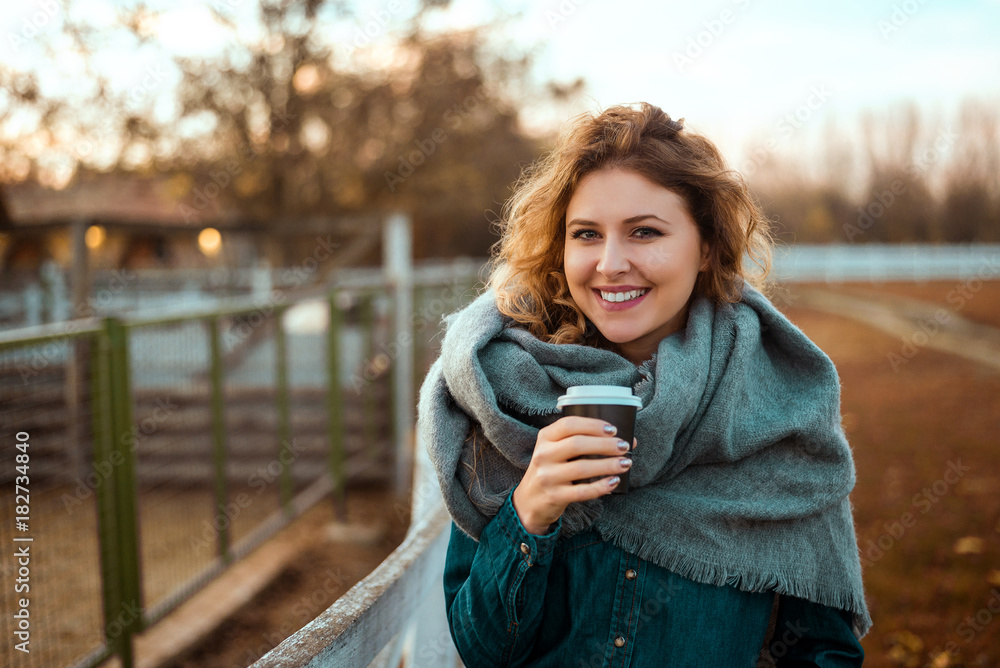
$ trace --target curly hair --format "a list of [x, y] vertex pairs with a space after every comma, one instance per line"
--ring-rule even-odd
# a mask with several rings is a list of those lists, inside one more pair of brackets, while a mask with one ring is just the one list
[[761, 289], [770, 270], [772, 242], [770, 225], [740, 174], [728, 168], [718, 148], [705, 136], [689, 131], [653, 104], [613, 106], [596, 115], [585, 114], [574, 119], [560, 137], [557, 146], [523, 173], [510, 200], [505, 204], [499, 225], [502, 238], [493, 246], [488, 287], [495, 290], [499, 311], [540, 339], [552, 343], [593, 343], [596, 335], [569, 292], [564, 270], [565, 211], [580, 181], [591, 172], [614, 167], [632, 171], [681, 196], [703, 239], [709, 243], [709, 267], [697, 277], [693, 295], [711, 298], [717, 303], [739, 301], [743, 280]]

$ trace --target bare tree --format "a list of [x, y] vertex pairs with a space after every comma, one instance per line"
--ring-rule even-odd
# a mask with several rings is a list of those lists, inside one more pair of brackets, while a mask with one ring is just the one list
[[958, 242], [981, 241], [1000, 241], [1000, 145], [998, 129], [1000, 121], [995, 108], [979, 101], [967, 101], [960, 112], [954, 156], [945, 175], [943, 210], [943, 236], [947, 241]]

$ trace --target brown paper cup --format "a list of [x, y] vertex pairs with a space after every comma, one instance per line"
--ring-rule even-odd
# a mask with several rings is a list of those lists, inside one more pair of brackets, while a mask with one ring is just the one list
[[[564, 415], [573, 415], [601, 419], [617, 427], [616, 437], [630, 443], [630, 451], [622, 455], [615, 455], [616, 460], [622, 456], [631, 457], [631, 445], [633, 441], [636, 412], [642, 405], [641, 399], [633, 395], [630, 388], [613, 386], [576, 386], [567, 389], [567, 394], [560, 397], [557, 404]], [[629, 470], [616, 474], [620, 477], [620, 481], [611, 494], [627, 494], [629, 490]], [[587, 458], [605, 458], [599, 455], [583, 455]], [[577, 482], [591, 482], [593, 478]]]

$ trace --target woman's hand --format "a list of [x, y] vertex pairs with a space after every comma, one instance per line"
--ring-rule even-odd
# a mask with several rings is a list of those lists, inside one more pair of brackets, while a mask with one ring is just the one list
[[[602, 420], [577, 416], [566, 416], [541, 429], [538, 433], [532, 457], [526, 472], [513, 494], [512, 502], [522, 524], [531, 534], [545, 534], [553, 522], [557, 521], [570, 503], [597, 498], [611, 492], [619, 481], [618, 474], [631, 467], [631, 460], [623, 456], [629, 449], [627, 443], [614, 436], [615, 427]], [[574, 485], [574, 481], [601, 476], [599, 480]], [[582, 455], [596, 455], [601, 457], [576, 459]]]

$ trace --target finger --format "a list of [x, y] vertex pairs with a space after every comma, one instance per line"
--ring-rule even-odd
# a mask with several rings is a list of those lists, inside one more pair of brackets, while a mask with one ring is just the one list
[[595, 418], [579, 416], [565, 416], [540, 430], [540, 435], [544, 433], [547, 439], [553, 441], [561, 440], [575, 434], [602, 436], [613, 436], [617, 431], [615, 427], [606, 421]]
[[620, 483], [620, 476], [610, 476], [582, 485], [576, 486], [575, 490], [580, 490], [578, 493], [578, 500], [586, 500], [596, 498], [611, 493]]
[[576, 482], [602, 476], [618, 475], [631, 468], [633, 462], [630, 458], [619, 456], [613, 457], [604, 457], [581, 459], [569, 462], [559, 467], [554, 477], [561, 482]]
[[620, 483], [620, 475], [605, 476], [583, 483], [561, 486], [555, 490], [553, 496], [561, 505], [568, 506], [570, 503], [584, 501], [600, 497], [613, 491]]
[[621, 455], [630, 451], [627, 442], [616, 437], [609, 436], [572, 435], [553, 444], [550, 450], [551, 461], [567, 461], [584, 455], [611, 456]]

